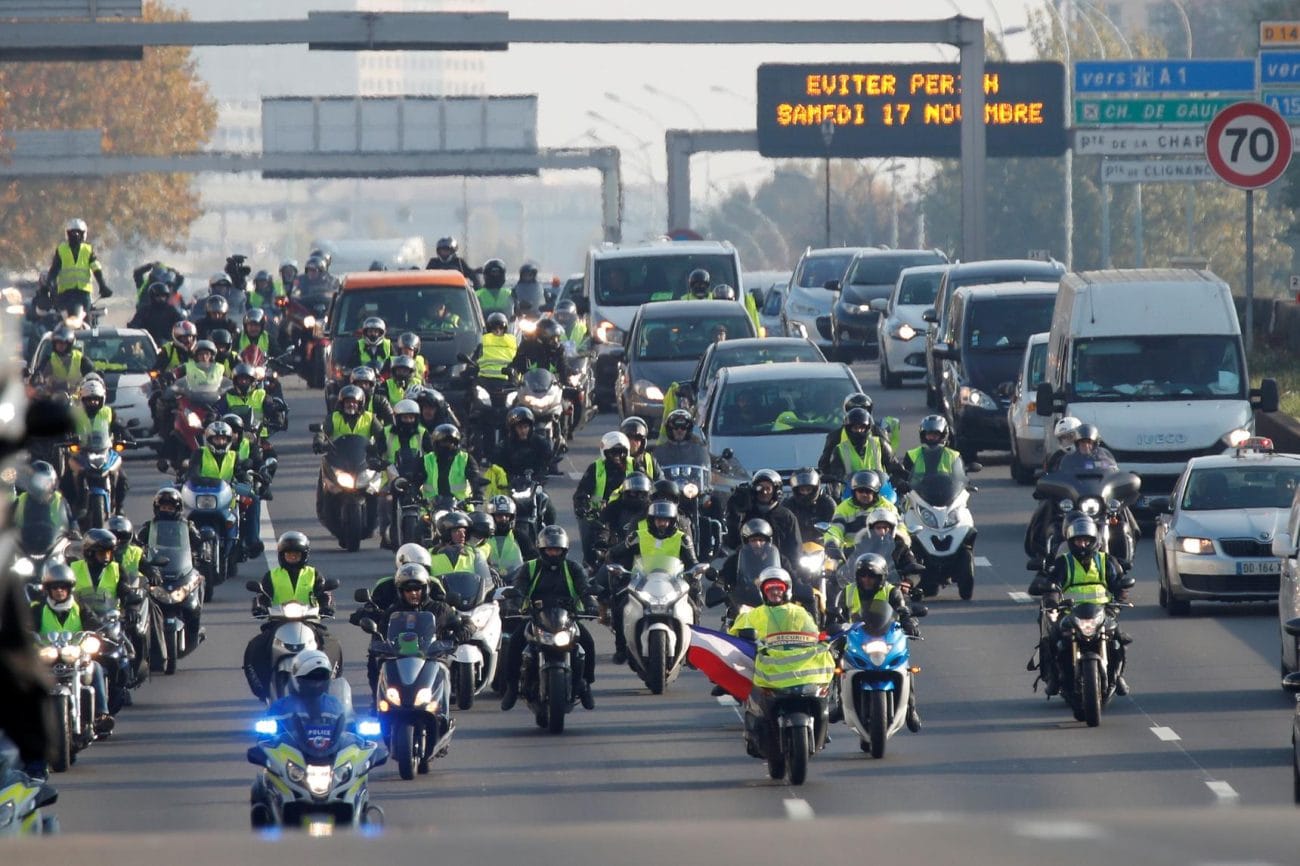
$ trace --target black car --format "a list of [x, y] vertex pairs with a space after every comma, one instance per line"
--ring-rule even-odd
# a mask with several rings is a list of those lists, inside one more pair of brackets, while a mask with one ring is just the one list
[[969, 286], [956, 290], [951, 300], [952, 341], [935, 343], [934, 353], [942, 365], [940, 393], [943, 414], [948, 418], [955, 447], [967, 463], [974, 461], [980, 449], [1003, 451], [1011, 448], [1007, 412], [1011, 397], [997, 393], [999, 385], [1015, 378], [1030, 336], [1050, 329], [1058, 284], [1054, 282], [1029, 282], [1021, 283]]
[[1033, 281], [1058, 281], [1066, 270], [1060, 262], [1022, 259], [967, 262], [955, 264], [945, 274], [935, 301], [934, 313], [927, 313], [924, 318], [930, 325], [926, 335], [926, 375], [927, 405], [931, 408], [939, 408], [940, 363], [932, 351], [936, 341], [955, 342], [950, 338], [949, 303], [955, 290], [961, 286]]
[[871, 301], [889, 297], [902, 270], [909, 267], [947, 263], [948, 258], [941, 250], [863, 249], [855, 255], [838, 287], [838, 294], [832, 307], [831, 320], [832, 356], [842, 360], [851, 360], [854, 355], [874, 355], [877, 345], [879, 312], [871, 307]]

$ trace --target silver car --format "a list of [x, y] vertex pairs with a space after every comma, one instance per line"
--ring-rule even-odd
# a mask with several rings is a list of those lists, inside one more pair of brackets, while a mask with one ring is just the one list
[[887, 389], [900, 387], [905, 379], [922, 379], [925, 374], [925, 336], [928, 326], [923, 317], [924, 312], [933, 306], [943, 275], [952, 265], [946, 264], [908, 267], [902, 270], [889, 297], [875, 299], [870, 302], [872, 309], [880, 313], [878, 321], [879, 373], [881, 386]]
[[837, 287], [860, 247], [842, 247], [840, 248], [806, 249], [795, 268], [786, 291], [781, 312], [782, 333], [786, 336], [806, 337], [824, 350], [832, 346], [831, 313], [838, 289], [827, 289], [825, 284], [834, 282]]
[[1013, 480], [1021, 484], [1034, 483], [1036, 470], [1042, 468], [1045, 462], [1045, 442], [1044, 419], [1036, 413], [1036, 391], [1038, 384], [1046, 379], [1045, 368], [1049, 333], [1043, 332], [1031, 336], [1025, 348], [1016, 382], [1006, 383], [1011, 401], [1007, 411], [1011, 445], [1011, 458], [1010, 469]]
[[[1278, 598], [1282, 609], [1300, 603], [1293, 586], [1289, 600], [1278, 597], [1283, 563], [1273, 551], [1275, 534], [1285, 528], [1284, 521], [1300, 478], [1300, 455], [1275, 454], [1268, 439], [1251, 439], [1223, 454], [1190, 459], [1170, 498], [1153, 497], [1152, 506], [1159, 514], [1154, 541], [1159, 587], [1159, 603], [1172, 616], [1187, 616], [1193, 600], [1240, 601], [1266, 601]], [[1294, 646], [1292, 641], [1291, 664], [1294, 670]], [[1283, 666], [1287, 664], [1284, 647]]]
[[[153, 435], [153, 417], [147, 400], [153, 383], [149, 372], [156, 359], [158, 348], [149, 332], [142, 329], [99, 328], [75, 331], [78, 346], [94, 364], [106, 383], [110, 405], [116, 416], [135, 430], [137, 441], [144, 441]], [[29, 373], [39, 369], [48, 358], [51, 350], [49, 333], [40, 341], [29, 367]]]

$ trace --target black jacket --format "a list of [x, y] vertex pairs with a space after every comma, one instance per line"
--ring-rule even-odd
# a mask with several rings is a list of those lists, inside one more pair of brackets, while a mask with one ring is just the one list
[[780, 505], [776, 505], [766, 510], [753, 501], [735, 503], [735, 495], [728, 504], [727, 531], [726, 545], [732, 549], [738, 549], [741, 543], [740, 531], [743, 524], [752, 519], [763, 519], [772, 527], [774, 543], [784, 557], [792, 562], [797, 562], [802, 549], [802, 537], [796, 517], [790, 510]]
[[514, 358], [509, 367], [520, 376], [537, 367], [547, 368], [561, 380], [561, 385], [567, 380], [568, 370], [563, 346], [548, 347], [537, 339], [530, 338], [522, 341]]
[[792, 495], [787, 496], [780, 504], [794, 515], [798, 524], [803, 538], [818, 538], [821, 534], [814, 525], [819, 522], [829, 523], [832, 519], [837, 504], [830, 496], [820, 491], [811, 504], [801, 502]]
[[[718, 582], [729, 592], [735, 588], [738, 578], [738, 568], [739, 552], [732, 552], [725, 560], [718, 572]], [[779, 560], [780, 567], [786, 570], [793, 580], [798, 579], [795, 569], [790, 560], [782, 555]]]
[[194, 322], [198, 333], [198, 340], [210, 339], [213, 332], [217, 330], [224, 329], [230, 334], [232, 342], [237, 339], [240, 332], [239, 326], [233, 321], [229, 319], [219, 319], [215, 320], [205, 315]]
[[458, 254], [454, 254], [449, 260], [443, 261], [435, 255], [426, 265], [426, 269], [437, 270], [455, 270], [463, 274], [466, 279], [470, 281], [476, 290], [481, 286], [481, 281], [478, 273], [460, 258]]
[[[545, 605], [557, 603], [577, 609], [590, 595], [588, 576], [582, 565], [572, 559], [567, 559], [561, 564], [549, 564], [539, 558], [527, 562], [516, 570], [512, 578], [512, 584], [528, 602], [541, 600]], [[537, 570], [537, 585], [535, 591], [530, 592], [533, 580], [530, 570], [535, 562]], [[571, 594], [565, 572], [566, 566], [573, 585]]]
[[527, 439], [521, 442], [509, 432], [506, 438], [496, 449], [491, 458], [492, 463], [502, 468], [512, 480], [526, 471], [531, 469], [534, 482], [545, 483], [551, 464], [553, 453], [549, 441], [536, 433], [532, 433]]
[[53, 713], [47, 720], [48, 692], [48, 676], [45, 665], [39, 660], [30, 637], [33, 624], [31, 608], [25, 598], [22, 581], [14, 579], [7, 573], [0, 573], [0, 730], [14, 742], [23, 761], [28, 762], [44, 759], [51, 740], [50, 724]]
[[[611, 463], [603, 457], [587, 467], [575, 490], [573, 501], [574, 509], [581, 518], [591, 505], [600, 508], [607, 502], [609, 497], [625, 480], [626, 471], [624, 467]], [[594, 501], [596, 480], [596, 466], [598, 462], [604, 462], [606, 466], [606, 484], [602, 498], [599, 502]]]
[[184, 318], [181, 312], [175, 307], [168, 303], [148, 303], [138, 306], [132, 318], [126, 326], [130, 328], [141, 328], [147, 330], [157, 344], [161, 345], [170, 340], [173, 326]]

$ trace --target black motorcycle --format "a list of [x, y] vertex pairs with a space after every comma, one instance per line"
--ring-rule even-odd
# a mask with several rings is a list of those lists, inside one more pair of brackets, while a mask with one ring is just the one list
[[158, 579], [148, 587], [151, 599], [161, 612], [163, 623], [162, 642], [155, 641], [151, 667], [161, 667], [166, 675], [174, 674], [178, 660], [193, 651], [203, 639], [201, 621], [205, 580], [201, 571], [196, 568], [190, 545], [188, 525], [183, 521], [154, 521], [151, 527], [151, 537], [146, 556], [158, 569]]
[[[526, 647], [523, 657], [518, 694], [526, 700], [538, 726], [554, 734], [563, 733], [566, 715], [580, 700], [581, 690], [589, 686], [581, 680], [586, 656], [579, 642], [578, 620], [595, 618], [590, 616], [577, 614], [561, 605], [546, 607], [535, 607], [528, 613], [525, 628]], [[508, 589], [502, 597], [510, 601], [518, 601], [518, 593]]]
[[1137, 499], [1141, 486], [1141, 478], [1134, 473], [1123, 471], [1112, 463], [1088, 461], [1086, 465], [1074, 469], [1065, 460], [1057, 471], [1043, 476], [1036, 482], [1035, 497], [1054, 503], [1053, 517], [1049, 530], [1046, 548], [1049, 557], [1040, 567], [1045, 569], [1065, 541], [1064, 530], [1071, 521], [1079, 517], [1090, 517], [1098, 527], [1098, 548], [1117, 560], [1125, 570], [1131, 567], [1137, 540], [1130, 508]]
[[[318, 519], [339, 541], [340, 545], [349, 552], [358, 550], [362, 541], [374, 535], [378, 517], [378, 497], [386, 476], [374, 467], [367, 453], [368, 439], [362, 436], [346, 435], [329, 441], [324, 447], [317, 487], [316, 510]], [[322, 424], [309, 424], [310, 432], [321, 434]]]
[[516, 506], [516, 526], [523, 531], [535, 546], [538, 535], [547, 524], [546, 517], [550, 509], [550, 499], [541, 482], [535, 479], [531, 469], [510, 479], [511, 496]]

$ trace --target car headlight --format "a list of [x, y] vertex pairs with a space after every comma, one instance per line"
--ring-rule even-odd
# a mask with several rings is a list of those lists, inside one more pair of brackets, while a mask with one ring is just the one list
[[873, 665], [882, 667], [888, 654], [889, 646], [885, 641], [879, 640], [874, 640], [867, 643], [864, 647], [864, 651]]
[[1180, 547], [1183, 552], [1196, 555], [1211, 555], [1215, 553], [1214, 545], [1211, 539], [1200, 537], [1187, 536], [1180, 539]]
[[81, 656], [81, 647], [73, 644], [63, 646], [59, 650], [59, 656], [65, 662], [74, 662]]
[[791, 312], [797, 315], [808, 316], [817, 316], [821, 311], [816, 307], [809, 304], [796, 301], [788, 303], [787, 309]]
[[323, 795], [329, 792], [334, 773], [332, 766], [318, 765], [308, 765], [306, 772], [307, 788], [315, 795]]
[[986, 410], [996, 410], [998, 407], [996, 401], [983, 392], [978, 389], [967, 386], [962, 386], [959, 390], [959, 398], [961, 403], [967, 405]]
[[693, 482], [687, 482], [682, 487], [682, 495], [688, 499], [695, 499], [699, 494], [699, 486]]
[[204, 494], [196, 497], [195, 504], [196, 508], [200, 510], [215, 510], [217, 507], [218, 499], [216, 495], [210, 494]]
[[662, 401], [664, 396], [663, 391], [655, 384], [646, 380], [638, 380], [634, 386], [634, 391], [639, 395], [649, 400]]
[[29, 558], [23, 557], [16, 560], [12, 567], [14, 574], [23, 578], [31, 577], [34, 573], [35, 569], [33, 564]]
[[100, 638], [94, 635], [89, 635], [81, 641], [80, 647], [81, 651], [87, 655], [94, 655], [99, 651], [102, 645]]
[[612, 323], [606, 320], [599, 323], [594, 330], [594, 335], [597, 341], [603, 343], [621, 343], [624, 338], [624, 332]]
[[909, 341], [917, 336], [917, 331], [909, 324], [905, 322], [897, 326], [893, 332], [893, 336], [898, 339], [904, 341]]
[[15, 813], [15, 801], [11, 799], [0, 803], [0, 828], [6, 827], [12, 823]]
[[1243, 428], [1237, 428], [1225, 434], [1220, 440], [1230, 448], [1235, 448], [1239, 446], [1251, 437], [1251, 432]]
[[399, 690], [393, 687], [388, 687], [385, 692], [385, 696], [392, 705], [397, 706], [401, 706], [401, 696]]
[[482, 605], [473, 610], [469, 616], [469, 620], [476, 631], [484, 629], [489, 625], [493, 617], [494, 610], [491, 605]]
[[432, 687], [423, 687], [416, 694], [414, 704], [417, 706], [421, 706], [430, 703], [433, 698]]
[[48, 646], [40, 648], [39, 655], [42, 661], [49, 663], [57, 661], [59, 654], [58, 648], [53, 646]]
[[921, 516], [923, 523], [927, 526], [934, 528], [939, 528], [936, 516], [930, 509], [922, 508], [921, 511]]
[[572, 642], [572, 636], [569, 632], [565, 631], [554, 634], [553, 639], [553, 645], [557, 647], [566, 647]]
[[350, 473], [342, 471], [335, 471], [335, 481], [340, 486], [349, 489], [353, 489], [356, 485], [356, 479], [354, 475]]

